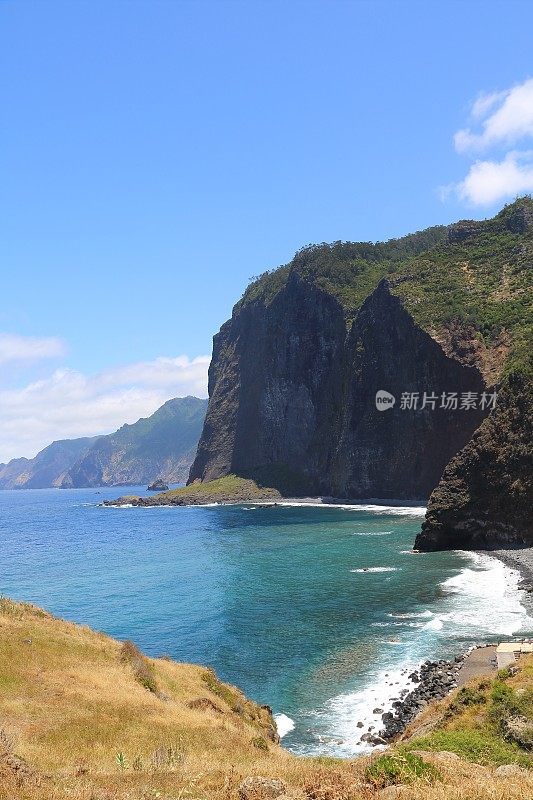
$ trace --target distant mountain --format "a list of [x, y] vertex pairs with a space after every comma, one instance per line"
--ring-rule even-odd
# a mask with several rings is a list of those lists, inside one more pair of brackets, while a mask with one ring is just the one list
[[60, 486], [63, 481], [65, 474], [90, 448], [97, 441], [98, 437], [85, 437], [76, 439], [55, 441], [37, 454], [33, 459], [21, 458], [11, 460], [8, 464], [0, 464], [0, 489], [35, 488], [47, 488]]
[[187, 480], [189, 469], [194, 459], [207, 408], [207, 400], [190, 396], [170, 400], [148, 418], [143, 418], [131, 425], [126, 424], [113, 434], [102, 436], [67, 470], [61, 482], [62, 488], [114, 485], [143, 484], [160, 477], [167, 483], [183, 482]]
[[47, 488], [58, 487], [65, 488], [148, 483], [159, 477], [168, 483], [185, 482], [196, 451], [207, 407], [207, 400], [189, 396], [170, 400], [148, 418], [142, 418], [132, 425], [125, 424], [115, 433], [98, 437], [88, 437], [54, 442], [38, 453], [33, 459], [21, 458], [11, 460], [8, 464], [0, 464], [0, 489]]

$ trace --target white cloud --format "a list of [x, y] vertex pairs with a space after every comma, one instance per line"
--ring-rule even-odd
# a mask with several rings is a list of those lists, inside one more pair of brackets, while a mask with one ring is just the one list
[[191, 359], [184, 355], [173, 358], [161, 357], [149, 362], [141, 362], [120, 367], [89, 376], [73, 370], [57, 370], [49, 377], [16, 389], [0, 389], [0, 462], [24, 455], [30, 458], [53, 440], [96, 435], [111, 432], [126, 422], [133, 423], [140, 417], [150, 415], [169, 398], [191, 394], [202, 397], [207, 397], [207, 372], [210, 356], [201, 356]]
[[491, 109], [501, 100], [506, 96], [506, 92], [494, 92], [490, 93], [481, 93], [472, 105], [471, 113], [472, 119], [479, 120], [486, 116]]
[[66, 348], [64, 344], [60, 339], [53, 337], [42, 338], [21, 336], [16, 334], [0, 333], [0, 365], [8, 362], [17, 361], [32, 361], [63, 356], [66, 352]]
[[454, 137], [455, 146], [458, 152], [463, 153], [470, 151], [482, 151], [498, 145], [512, 145], [525, 138], [533, 138], [533, 79], [529, 79], [521, 84], [517, 85], [506, 91], [480, 96], [474, 103], [472, 107], [472, 117], [481, 123], [481, 131], [476, 133], [469, 128], [459, 130]]
[[488, 205], [506, 198], [526, 193], [533, 192], [533, 151], [522, 152], [512, 151], [501, 161], [478, 161], [472, 165], [466, 177], [456, 186], [459, 197], [475, 205]]
[[[454, 137], [455, 148], [461, 154], [486, 154], [483, 159], [479, 158], [471, 164], [463, 180], [440, 188], [439, 192], [443, 201], [454, 195], [472, 205], [481, 206], [495, 204], [533, 191], [533, 151], [526, 143], [533, 143], [533, 77], [505, 91], [482, 94], [472, 103], [471, 118], [477, 125], [477, 131], [469, 127], [458, 130]], [[509, 148], [519, 142], [524, 142], [522, 149]]]

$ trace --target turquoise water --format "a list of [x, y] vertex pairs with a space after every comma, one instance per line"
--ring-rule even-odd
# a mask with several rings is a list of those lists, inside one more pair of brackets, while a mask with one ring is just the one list
[[458, 553], [412, 554], [411, 547], [422, 520], [420, 509], [399, 509], [233, 506], [174, 508], [103, 508], [97, 503], [118, 493], [116, 489], [6, 491], [0, 492], [0, 592], [15, 598], [33, 601], [66, 618], [91, 625], [118, 638], [132, 638], [148, 655], [168, 654], [177, 659], [211, 665], [222, 678], [237, 685], [258, 702], [271, 704], [278, 717], [285, 745], [298, 752], [319, 752], [346, 755], [361, 751], [359, 721], [379, 725], [373, 707], [386, 708], [406, 683], [408, 669], [427, 657], [449, 657], [480, 640], [500, 639], [519, 631], [531, 632], [532, 625], [519, 601], [516, 574], [492, 558]]

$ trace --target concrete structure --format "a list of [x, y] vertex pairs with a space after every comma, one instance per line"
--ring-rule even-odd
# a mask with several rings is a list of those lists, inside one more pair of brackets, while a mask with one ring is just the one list
[[516, 642], [507, 642], [499, 644], [496, 649], [496, 653], [498, 669], [503, 669], [515, 663], [522, 653], [533, 653], [533, 642]]

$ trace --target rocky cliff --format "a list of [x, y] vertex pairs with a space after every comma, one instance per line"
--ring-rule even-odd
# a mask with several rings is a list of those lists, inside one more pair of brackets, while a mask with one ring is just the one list
[[513, 375], [506, 383], [499, 396], [496, 409], [482, 424], [465, 447], [447, 466], [442, 479], [431, 496], [423, 529], [416, 539], [415, 547], [422, 550], [502, 548], [533, 545], [533, 390], [531, 381], [525, 375]]
[[63, 488], [114, 485], [146, 484], [158, 477], [168, 483], [185, 481], [195, 454], [206, 411], [207, 400], [190, 397], [171, 399], [149, 417], [141, 419], [131, 425], [125, 425], [113, 434], [100, 437], [95, 443], [66, 473], [61, 484]]
[[[337, 497], [417, 499], [427, 498], [450, 458], [464, 445], [483, 417], [482, 410], [456, 411], [439, 408], [442, 392], [482, 392], [485, 383], [479, 370], [446, 356], [441, 347], [416, 324], [384, 279], [365, 301], [348, 331], [341, 305], [337, 299], [292, 273], [284, 290], [266, 307], [260, 300], [245, 306], [216, 337], [210, 379], [210, 407], [191, 478], [213, 479], [229, 473], [258, 478], [281, 489], [333, 495]], [[376, 408], [376, 394], [380, 389], [392, 393], [396, 399], [394, 407], [382, 412]], [[418, 409], [401, 408], [401, 394], [419, 392]], [[438, 398], [435, 408], [422, 406], [424, 391]]]
[[[251, 285], [215, 338], [209, 378], [210, 405], [189, 481], [208, 480], [232, 473], [254, 479], [287, 492], [307, 492], [346, 498], [428, 499], [451, 459], [465, 446], [491, 409], [487, 399], [506, 366], [519, 361], [524, 350], [531, 258], [531, 200], [526, 198], [504, 209], [493, 221], [460, 223], [449, 228], [436, 228], [383, 244], [341, 243], [304, 248], [287, 266], [259, 278]], [[382, 389], [396, 399], [385, 411], [376, 408], [376, 393]], [[448, 399], [455, 392], [457, 407]]]

